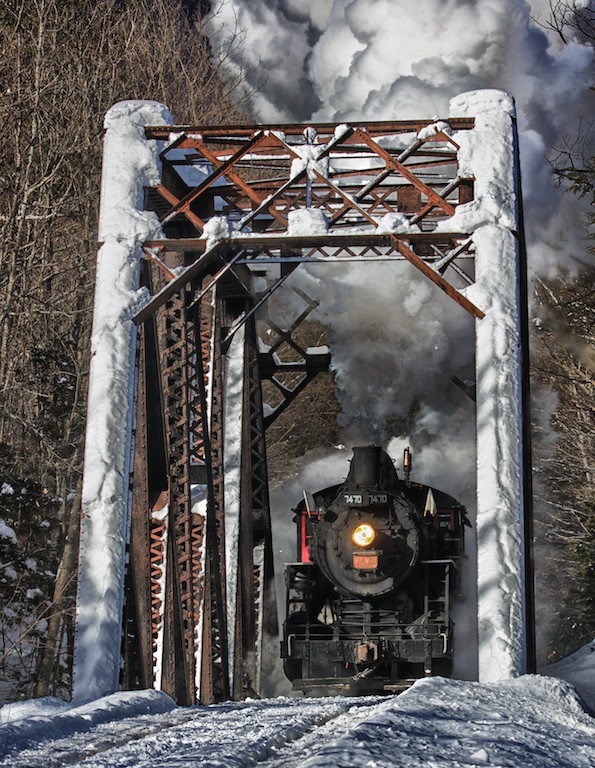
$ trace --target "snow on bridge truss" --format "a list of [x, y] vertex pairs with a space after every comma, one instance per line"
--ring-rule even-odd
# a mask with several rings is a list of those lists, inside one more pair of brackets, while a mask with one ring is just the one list
[[[312, 302], [290, 328], [274, 328], [277, 344], [263, 350], [255, 331], [256, 312], [303, 261], [405, 259], [476, 319], [479, 668], [482, 680], [513, 676], [532, 668], [531, 578], [526, 578], [530, 493], [527, 465], [524, 256], [513, 101], [500, 91], [481, 91], [456, 97], [446, 119], [336, 124], [208, 127], [174, 126], [165, 106], [152, 102], [121, 102], [106, 117], [98, 263], [91, 365], [74, 667], [74, 697], [91, 698], [125, 687], [161, 687], [182, 703], [202, 702], [257, 693], [268, 670], [263, 648], [268, 635], [276, 639], [265, 430], [316, 374], [329, 367], [328, 349], [303, 349], [292, 335], [313, 307]], [[283, 365], [276, 353], [282, 344], [293, 349], [293, 386], [282, 384]], [[274, 409], [263, 410], [261, 380], [269, 379], [281, 394]], [[275, 279], [258, 279], [271, 265], [278, 265]], [[501, 557], [508, 563], [505, 583], [500, 583]]]

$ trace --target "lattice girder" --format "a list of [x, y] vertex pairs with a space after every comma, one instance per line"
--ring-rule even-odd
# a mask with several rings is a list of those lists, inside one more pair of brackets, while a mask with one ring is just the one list
[[[458, 255], [445, 261], [445, 269], [435, 270], [433, 246], [450, 255], [470, 240], [468, 233], [447, 226], [459, 207], [473, 199], [473, 180], [460, 172], [455, 132], [473, 129], [473, 119], [453, 119], [449, 122], [423, 123], [408, 121], [312, 127], [285, 125], [269, 127], [171, 128], [177, 139], [161, 152], [164, 181], [176, 173], [186, 179], [184, 195], [180, 195], [180, 184], [166, 191], [165, 182], [148, 193], [148, 201], [158, 213], [168, 240], [148, 240], [145, 245], [156, 250], [167, 247], [191, 248], [199, 255], [183, 274], [177, 276], [135, 319], [140, 322], [165, 299], [193, 277], [226, 269], [240, 258], [243, 247], [268, 249], [280, 240], [295, 252], [301, 248], [303, 258], [334, 244], [359, 242], [365, 247], [388, 245], [383, 254], [388, 258], [406, 259], [476, 318], [484, 314], [450, 282], [446, 269], [452, 265], [455, 282], [459, 282]], [[304, 227], [299, 218], [305, 211], [318, 213], [317, 225]], [[215, 217], [222, 221], [213, 240], [206, 220]], [[163, 127], [147, 127], [147, 138], [164, 138]], [[473, 251], [470, 243], [460, 253]]]
[[[436, 207], [449, 217], [455, 211], [450, 199], [463, 180], [456, 174], [458, 144], [443, 129], [427, 130], [427, 125], [394, 122], [381, 129], [371, 125], [342, 126], [333, 133], [293, 126], [279, 126], [279, 130], [263, 130], [257, 127], [242, 129], [184, 129], [173, 144], [160, 155], [165, 168], [179, 168], [182, 162], [200, 168], [205, 178], [181, 198], [162, 184], [157, 190], [172, 205], [161, 217], [164, 226], [183, 214], [199, 235], [205, 227], [198, 218], [198, 210], [214, 210], [213, 198], [220, 198], [219, 210], [226, 215], [242, 212], [241, 225], [251, 231], [285, 230], [287, 226], [286, 212], [300, 201], [309, 207], [326, 191], [324, 207], [332, 214], [331, 226], [336, 225], [352, 208], [349, 201], [354, 199], [368, 207], [378, 205], [378, 187], [385, 198], [413, 187], [427, 200], [421, 219]], [[389, 137], [404, 136], [413, 128], [427, 131], [421, 138], [414, 132], [404, 147], [393, 141], [394, 147], [385, 148], [379, 142], [386, 143]], [[452, 120], [452, 126], [458, 130], [472, 128], [473, 121]], [[152, 138], [163, 131], [147, 128], [147, 137]], [[331, 184], [332, 196], [324, 187]], [[269, 220], [264, 222], [261, 214], [267, 214]]]

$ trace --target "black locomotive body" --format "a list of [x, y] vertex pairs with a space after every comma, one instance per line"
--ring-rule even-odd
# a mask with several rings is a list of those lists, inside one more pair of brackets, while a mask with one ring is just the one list
[[450, 603], [459, 590], [459, 562], [464, 553], [464, 528], [468, 523], [464, 507], [453, 498], [433, 488], [399, 479], [389, 455], [378, 446], [356, 447], [346, 482], [306, 495], [296, 509], [298, 561], [286, 565], [287, 603], [281, 650], [285, 673], [296, 689], [315, 695], [397, 692], [408, 687], [414, 679], [432, 674], [449, 675], [453, 657], [453, 626]]

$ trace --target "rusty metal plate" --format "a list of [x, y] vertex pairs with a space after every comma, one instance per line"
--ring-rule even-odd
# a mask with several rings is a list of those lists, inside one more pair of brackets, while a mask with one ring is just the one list
[[378, 553], [365, 553], [353, 552], [353, 568], [360, 570], [374, 570], [378, 568], [379, 558]]

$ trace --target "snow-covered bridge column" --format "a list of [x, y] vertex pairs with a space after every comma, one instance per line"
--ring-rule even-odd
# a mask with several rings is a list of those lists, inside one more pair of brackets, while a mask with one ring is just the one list
[[172, 124], [168, 109], [157, 102], [128, 101], [117, 104], [106, 114], [99, 231], [100, 249], [98, 254], [89, 382], [89, 394], [84, 467], [82, 512], [73, 676], [73, 697], [77, 700], [89, 700], [117, 690], [121, 664], [121, 635], [126, 548], [129, 526], [129, 491], [132, 445], [132, 422], [134, 411], [136, 327], [130, 319], [140, 307], [144, 294], [139, 288], [141, 242], [160, 235], [160, 227], [156, 214], [143, 211], [144, 187], [161, 183], [158, 142], [145, 139], [144, 125]]
[[485, 318], [476, 322], [477, 434], [477, 504], [479, 677], [482, 682], [510, 678], [526, 672], [529, 656], [526, 617], [527, 599], [533, 599], [526, 588], [524, 531], [525, 525], [523, 419], [523, 355], [528, 354], [522, 345], [521, 329], [524, 298], [519, 186], [516, 158], [515, 108], [513, 99], [501, 91], [479, 91], [460, 95], [451, 101], [450, 114], [475, 116], [475, 129], [461, 136], [460, 174], [475, 178], [475, 199], [457, 213], [464, 218], [467, 231], [472, 231], [476, 248], [475, 267], [475, 285], [467, 291], [468, 297], [485, 311]]

